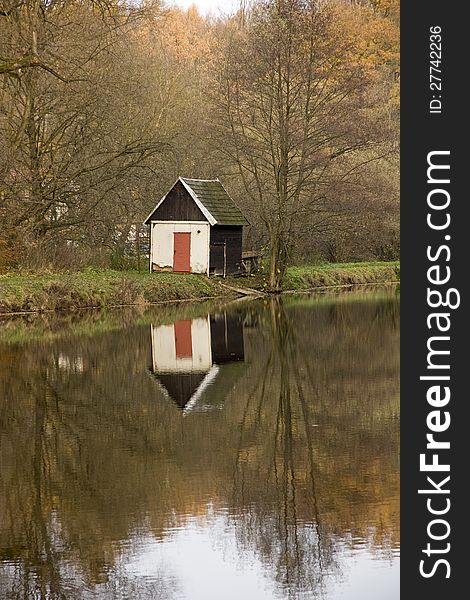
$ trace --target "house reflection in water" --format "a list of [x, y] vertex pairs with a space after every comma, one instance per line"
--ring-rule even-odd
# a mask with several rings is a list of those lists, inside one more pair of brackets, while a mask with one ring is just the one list
[[221, 407], [227, 394], [243, 370], [244, 354], [243, 319], [241, 314], [224, 312], [190, 320], [181, 320], [169, 325], [151, 326], [152, 356], [152, 366], [150, 370], [164, 392], [168, 396], [186, 413], [190, 411], [206, 411]]

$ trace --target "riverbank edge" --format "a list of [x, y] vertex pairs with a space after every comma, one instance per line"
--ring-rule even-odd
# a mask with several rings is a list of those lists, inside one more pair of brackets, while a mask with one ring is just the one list
[[[114, 307], [121, 306], [142, 306], [166, 303], [197, 301], [220, 298], [230, 299], [246, 295], [263, 296], [267, 291], [266, 280], [262, 273], [250, 277], [221, 279], [202, 276], [167, 273], [157, 274], [88, 269], [80, 272], [41, 274], [9, 274], [0, 276], [0, 316]], [[356, 263], [313, 265], [288, 268], [283, 291], [290, 293], [314, 291], [320, 289], [365, 284], [395, 283], [399, 280], [399, 263]]]

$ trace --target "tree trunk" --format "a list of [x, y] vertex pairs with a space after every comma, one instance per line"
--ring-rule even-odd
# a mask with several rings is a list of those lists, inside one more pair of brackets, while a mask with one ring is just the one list
[[287, 255], [285, 243], [279, 235], [275, 234], [274, 233], [270, 241], [270, 265], [268, 289], [271, 293], [280, 293], [282, 290], [282, 284], [286, 271]]

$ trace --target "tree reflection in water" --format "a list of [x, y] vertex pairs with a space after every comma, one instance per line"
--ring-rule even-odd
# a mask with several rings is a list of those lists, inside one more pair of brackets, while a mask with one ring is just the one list
[[[269, 327], [270, 345], [260, 379], [247, 399], [240, 427], [240, 434], [234, 479], [233, 504], [247, 507], [243, 511], [243, 527], [238, 528], [239, 538], [243, 544], [255, 544], [268, 565], [275, 565], [276, 577], [287, 590], [315, 589], [321, 580], [324, 568], [332, 564], [331, 544], [323, 536], [317, 501], [311, 432], [299, 366], [299, 355], [295, 332], [286, 313], [281, 298], [272, 298], [266, 317]], [[255, 466], [256, 478], [251, 477], [257, 452], [250, 454], [245, 440], [256, 439], [262, 431], [264, 435], [266, 454], [260, 464]], [[311, 518], [304, 522], [297, 513], [297, 488], [300, 484], [304, 486], [304, 491], [311, 496]], [[297, 462], [296, 442], [300, 427], [304, 428], [306, 447], [302, 449], [301, 461]], [[259, 497], [271, 499], [268, 511], [265, 503]], [[308, 480], [304, 469], [308, 463]], [[302, 411], [296, 414], [297, 403]], [[260, 484], [266, 489], [258, 489]]]
[[244, 360], [222, 364], [218, 376], [196, 404], [205, 408], [184, 413], [147, 373], [153, 359], [149, 328], [189, 316], [152, 312], [120, 327], [80, 336], [69, 333], [42, 340], [3, 345], [0, 363], [0, 387], [5, 391], [0, 410], [0, 589], [2, 598], [181, 598], [181, 567], [178, 577], [162, 569], [148, 578], [124, 569], [126, 557], [138, 554], [142, 539], [164, 546], [173, 533], [195, 522], [205, 528], [221, 517], [235, 538], [224, 536], [224, 544], [235, 544], [239, 556], [254, 552], [277, 587], [276, 598], [316, 597], [327, 584], [328, 578], [340, 576], [344, 548], [353, 553], [365, 548], [380, 558], [393, 556], [398, 548], [398, 302], [392, 297], [373, 300], [353, 297], [317, 300], [275, 299], [238, 309], [235, 320], [243, 328]]

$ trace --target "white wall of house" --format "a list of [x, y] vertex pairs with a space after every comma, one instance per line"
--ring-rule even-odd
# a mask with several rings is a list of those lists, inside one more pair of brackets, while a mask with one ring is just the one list
[[183, 222], [153, 221], [151, 224], [151, 240], [150, 267], [152, 271], [155, 264], [157, 270], [173, 270], [174, 240], [174, 233], [183, 233], [187, 232], [191, 233], [190, 256], [190, 261], [191, 273], [208, 274], [209, 268], [210, 225], [206, 222]]
[[156, 327], [152, 325], [151, 329], [152, 347], [153, 369], [155, 373], [199, 373], [209, 371], [212, 365], [211, 338], [209, 316], [192, 320], [191, 327], [192, 355], [184, 358], [177, 357], [176, 352], [176, 340], [174, 324], [170, 325], [165, 325]]

